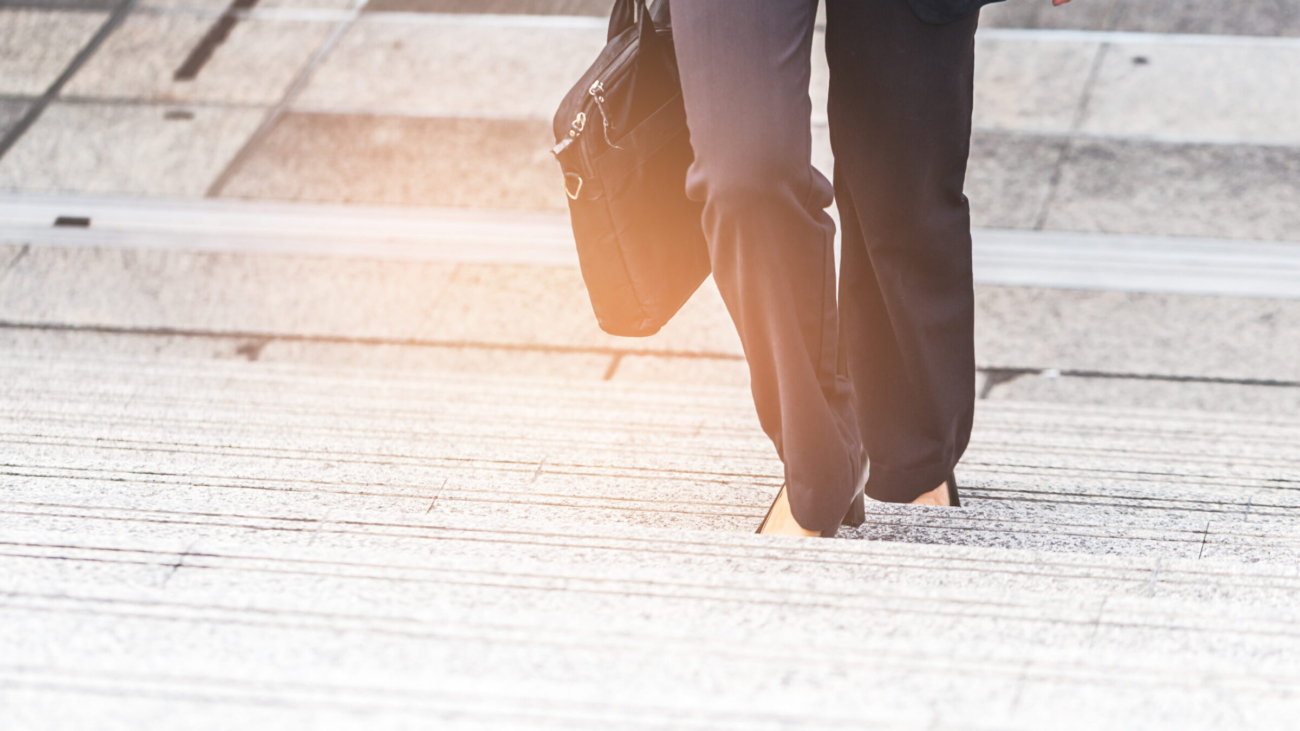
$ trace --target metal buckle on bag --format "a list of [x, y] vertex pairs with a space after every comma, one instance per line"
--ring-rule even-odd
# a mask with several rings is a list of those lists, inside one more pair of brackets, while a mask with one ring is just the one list
[[[565, 181], [564, 185], [566, 193], [571, 200], [577, 200], [584, 183], [583, 179], [576, 173], [569, 172], [564, 174]], [[576, 187], [570, 189], [570, 180], [577, 180]]]

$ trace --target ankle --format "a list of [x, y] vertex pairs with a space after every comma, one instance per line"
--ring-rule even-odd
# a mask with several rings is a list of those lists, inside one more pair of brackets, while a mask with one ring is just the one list
[[817, 531], [808, 531], [799, 524], [793, 515], [788, 499], [787, 489], [783, 487], [776, 499], [765, 522], [758, 532], [763, 535], [778, 535], [802, 537], [818, 537], [822, 534]]
[[949, 495], [948, 484], [946, 481], [935, 489], [925, 493], [913, 500], [911, 504], [947, 507], [951, 505]]

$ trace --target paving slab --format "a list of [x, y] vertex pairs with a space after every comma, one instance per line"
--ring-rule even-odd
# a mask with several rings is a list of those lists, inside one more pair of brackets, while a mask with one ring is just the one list
[[152, 102], [207, 102], [270, 106], [280, 101], [291, 83], [335, 25], [330, 22], [243, 20], [237, 23], [192, 80], [175, 81], [174, 75], [216, 21], [211, 16], [135, 14], [127, 19], [62, 90], [63, 97], [134, 100]]
[[462, 264], [445, 293], [417, 336], [455, 341], [532, 345], [559, 343], [590, 347], [614, 347], [632, 350], [657, 349], [675, 352], [739, 354], [740, 342], [712, 281], [708, 279], [675, 317], [656, 335], [646, 338], [623, 338], [603, 334], [591, 310], [580, 272], [570, 268], [550, 268]]
[[[422, 206], [454, 206], [566, 212], [559, 169], [548, 149], [554, 141], [548, 121], [432, 118], [291, 112], [283, 117], [265, 141], [253, 150], [220, 193], [230, 198]], [[1048, 137], [977, 133], [974, 137], [968, 184], [976, 225], [1001, 228], [1032, 228], [1050, 191], [1051, 176], [1066, 141]], [[813, 125], [813, 163], [828, 176], [834, 169], [827, 126]]]
[[1125, 378], [1086, 378], [1033, 373], [1017, 376], [1010, 380], [999, 382], [988, 391], [987, 399], [1003, 400], [1106, 405], [1213, 412], [1231, 412], [1254, 414], [1292, 415], [1300, 412], [1300, 386], [1268, 386], [1221, 383], [1194, 383]]
[[221, 196], [235, 198], [429, 206], [455, 206], [525, 210], [566, 210], [561, 174], [549, 150], [553, 141], [548, 123], [501, 120], [477, 120], [290, 113], [281, 118], [266, 139], [249, 155], [220, 192]]
[[46, 109], [41, 118], [0, 161], [0, 190], [157, 195], [199, 198], [262, 121], [263, 110], [188, 106], [84, 104], [55, 103]]
[[965, 193], [970, 201], [972, 225], [976, 227], [1002, 229], [1036, 229], [1052, 194], [1054, 174], [1068, 143], [1064, 138], [991, 132], [978, 132], [972, 135], [970, 156], [966, 178]]
[[[1088, 93], [1100, 102], [1090, 108], [1088, 133], [1122, 137], [1186, 139], [1207, 135], [1206, 139], [1236, 143], [1286, 144], [1295, 139], [1288, 122], [1298, 111], [1286, 78], [1270, 82], [1300, 51], [1293, 43], [1159, 35], [1111, 35], [1023, 33], [994, 29], [977, 36], [974, 122], [977, 129], [1054, 133], [1074, 132]], [[356, 23], [314, 76], [293, 107], [303, 111], [549, 120], [562, 97], [604, 44], [604, 24], [570, 17], [565, 24], [522, 16], [496, 22], [483, 16], [430, 15], [416, 16], [379, 13]], [[824, 32], [813, 35], [810, 91], [815, 124], [825, 124], [829, 73], [824, 51]], [[1176, 122], [1187, 117], [1184, 107], [1198, 109], [1195, 122], [1182, 129]], [[1100, 56], [1108, 61], [1106, 72], [1094, 79], [1093, 69]], [[1172, 107], [1155, 103], [1166, 98], [1177, 101]], [[1167, 121], [1153, 127], [1148, 115]]]
[[1091, 2], [1072, 2], [1063, 6], [1053, 6], [1035, 2], [1018, 2], [1011, 0], [986, 6], [980, 10], [980, 27], [988, 28], [1061, 29], [1084, 30], [1116, 30], [1115, 25], [1121, 13], [1123, 0], [1095, 0]]
[[1047, 229], [1106, 232], [1149, 233], [1288, 241], [1300, 241], [1300, 149], [1286, 147], [1149, 143], [1096, 139], [1074, 139], [1071, 143], [1045, 223]]
[[1154, 4], [1140, 0], [1096, 0], [1092, 2], [1075, 2], [1056, 8], [1044, 3], [1011, 1], [986, 7], [981, 11], [981, 26], [988, 27], [1129, 31], [1133, 32], [1262, 36], [1300, 36], [1300, 4], [1293, 0], [1247, 0], [1229, 5], [1213, 0], [1192, 0], [1172, 6]]
[[1184, 140], [1230, 144], [1250, 143], [1300, 146], [1300, 80], [1294, 74], [1278, 73], [1279, 69], [1300, 67], [1300, 45], [1255, 45], [1244, 43], [1226, 44], [1209, 49], [1190, 44], [1136, 43], [1115, 43], [1105, 51], [1080, 129], [1085, 134], [1101, 136], [1129, 136], [1173, 141]]
[[[410, 338], [430, 315], [455, 270], [455, 265], [430, 263], [396, 266], [375, 262], [344, 262], [328, 259], [204, 255], [156, 256], [124, 250], [101, 250], [92, 258], [32, 250], [5, 271], [5, 308], [13, 319], [83, 324], [128, 323], [137, 328], [194, 329], [227, 329], [236, 333], [314, 334], [328, 336]], [[114, 271], [126, 273], [138, 283], [151, 282], [124, 298], [103, 288], [82, 286], [87, 281], [96, 281]], [[65, 292], [58, 300], [42, 298], [37, 292], [54, 286]]]
[[1193, 375], [1241, 379], [1300, 380], [1295, 334], [1300, 324], [1300, 308], [1288, 300], [1266, 300], [989, 286], [977, 288], [977, 354], [982, 367], [998, 367], [1003, 361], [1037, 369], [1092, 370], [1121, 374]]
[[393, 22], [393, 16], [378, 14], [364, 17], [352, 26], [313, 75], [309, 84], [295, 100], [294, 109], [323, 111], [366, 109], [388, 113], [470, 117], [550, 119], [563, 96], [588, 67], [605, 44], [605, 30], [599, 27], [535, 27], [456, 22], [456, 16], [439, 16], [446, 22], [426, 23]]
[[1000, 129], [1065, 133], [1074, 128], [1090, 78], [1095, 59], [1101, 48], [1101, 43], [1042, 41], [1000, 38], [978, 38], [976, 47], [974, 126], [982, 130]]
[[[1056, 230], [1300, 241], [1298, 168], [1300, 157], [1295, 148], [1240, 145], [1195, 145], [1031, 135], [1000, 132], [974, 133], [967, 188], [976, 227], [1034, 229], [1043, 225]], [[266, 141], [256, 148], [224, 188], [223, 195], [236, 198], [421, 206], [451, 206], [565, 211], [558, 169], [548, 150], [551, 139], [549, 124], [538, 121], [423, 118], [291, 113], [284, 117]], [[833, 167], [825, 127], [815, 126], [814, 161], [825, 173]], [[1057, 165], [1061, 165], [1059, 187], [1052, 193]]]
[[[0, 318], [7, 322], [112, 329], [165, 329], [234, 336], [368, 338], [400, 342], [418, 337], [431, 345], [485, 345], [541, 349], [705, 354], [735, 359], [742, 350], [715, 286], [707, 282], [660, 334], [643, 340], [603, 336], [596, 324], [577, 268], [187, 252], [160, 250], [28, 247], [17, 241], [3, 249], [8, 266], [0, 299]], [[977, 362], [984, 368], [1058, 369], [1124, 375], [1299, 381], [1300, 301], [1291, 300], [1015, 287], [977, 286]], [[79, 286], [94, 271], [95, 289]]]
[[[739, 339], [712, 283], [708, 281], [659, 334], [649, 338], [615, 338], [599, 331], [577, 268], [369, 261], [328, 258], [200, 254], [122, 249], [58, 250], [17, 245], [6, 248], [12, 263], [5, 272], [6, 287], [0, 309], [8, 323], [51, 323], [87, 327], [158, 329], [267, 336], [370, 338], [397, 342], [418, 338], [431, 344], [458, 345], [531, 346], [554, 349], [641, 350], [739, 355]], [[126, 293], [103, 287], [88, 290], [78, 286], [92, 270], [99, 281], [116, 280], [132, 291]]]
[[54, 11], [37, 9], [0, 7], [0, 94], [39, 96], [44, 93], [109, 17], [107, 12]]

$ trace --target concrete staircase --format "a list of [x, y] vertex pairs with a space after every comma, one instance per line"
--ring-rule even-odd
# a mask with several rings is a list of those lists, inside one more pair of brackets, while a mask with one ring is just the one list
[[[553, 105], [602, 44], [610, 0], [268, 0], [245, 10], [221, 0], [6, 0], [0, 8], [0, 731], [186, 729], [927, 729], [1293, 729], [1300, 712], [1300, 140], [1297, 134], [1300, 0], [1158, 4], [1136, 0], [1016, 1], [987, 7], [977, 41], [976, 110], [968, 188], [974, 209], [979, 400], [973, 444], [958, 470], [966, 508], [870, 505], [866, 524], [830, 540], [773, 539], [751, 534], [781, 483], [781, 467], [755, 421], [741, 348], [716, 290], [708, 284], [658, 336], [630, 341], [598, 332], [575, 263], [549, 138]], [[830, 171], [820, 27], [812, 81], [815, 162]], [[189, 80], [174, 71], [203, 48], [208, 62]]]
[[987, 404], [961, 472], [970, 506], [962, 510], [874, 506], [866, 525], [833, 541], [774, 539], [748, 534], [781, 482], [779, 466], [756, 428], [745, 389], [438, 375], [280, 364], [111, 358], [32, 353], [5, 357], [0, 405], [0, 551], [1, 577], [0, 692], [11, 727], [125, 727], [148, 717], [160, 727], [479, 728], [800, 728], [835, 724], [855, 728], [1284, 728], [1300, 707], [1299, 595], [1300, 420], [1016, 404]]

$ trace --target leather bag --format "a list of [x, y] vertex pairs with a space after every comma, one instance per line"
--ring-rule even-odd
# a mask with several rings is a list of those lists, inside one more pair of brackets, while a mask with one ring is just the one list
[[616, 0], [610, 21], [607, 44], [594, 63], [562, 101], [554, 119], [555, 155], [562, 169], [581, 270], [597, 320], [604, 331], [619, 336], [647, 336], [655, 333], [677, 312], [710, 273], [708, 252], [701, 226], [701, 205], [686, 199], [685, 174], [693, 161], [665, 1], [648, 10], [643, 0]]

